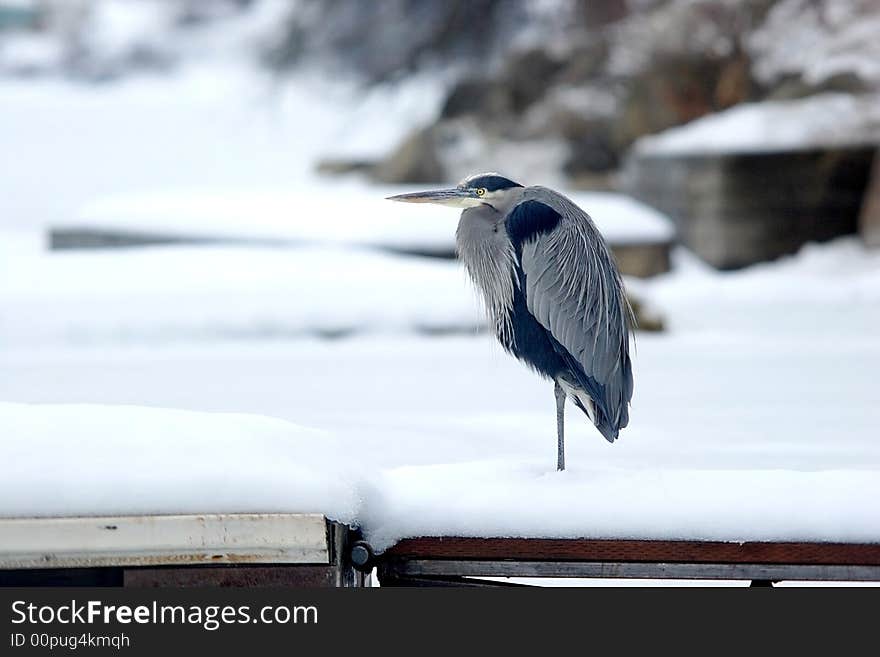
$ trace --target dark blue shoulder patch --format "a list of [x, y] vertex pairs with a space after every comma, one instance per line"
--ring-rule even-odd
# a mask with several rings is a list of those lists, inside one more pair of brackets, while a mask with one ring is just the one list
[[517, 256], [521, 256], [521, 250], [523, 244], [555, 229], [561, 218], [559, 213], [548, 205], [536, 200], [528, 200], [517, 205], [511, 210], [505, 221], [506, 229], [515, 249]]

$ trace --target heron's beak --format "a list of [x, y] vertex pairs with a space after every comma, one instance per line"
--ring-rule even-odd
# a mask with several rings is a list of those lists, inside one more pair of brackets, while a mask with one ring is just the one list
[[477, 205], [481, 202], [474, 192], [470, 190], [455, 188], [448, 189], [409, 193], [387, 197], [387, 200], [412, 203], [429, 203], [461, 208]]

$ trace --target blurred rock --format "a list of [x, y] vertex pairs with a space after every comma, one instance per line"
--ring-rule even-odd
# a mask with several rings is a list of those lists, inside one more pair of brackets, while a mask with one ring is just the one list
[[750, 60], [741, 52], [739, 55], [727, 60], [721, 67], [714, 85], [714, 109], [719, 110], [726, 109], [740, 103], [753, 99], [758, 94], [758, 87], [751, 75]]
[[392, 153], [372, 167], [369, 173], [370, 177], [378, 182], [391, 183], [410, 183], [435, 182], [444, 180], [448, 177], [439, 156], [438, 131], [434, 128], [426, 128], [415, 132], [403, 141]]
[[736, 269], [796, 252], [804, 243], [826, 241], [836, 237], [855, 233], [877, 146], [814, 146], [803, 150], [733, 153], [633, 154], [628, 158], [624, 182], [626, 191], [670, 217], [675, 222], [678, 239], [707, 263], [719, 269]]
[[557, 83], [569, 85], [578, 85], [587, 80], [593, 80], [601, 77], [607, 64], [609, 52], [608, 39], [600, 34], [593, 34], [585, 42], [574, 44], [567, 56], [564, 69], [559, 72]]
[[664, 319], [661, 313], [642, 298], [638, 292], [633, 290], [628, 285], [627, 292], [627, 296], [635, 318], [637, 330], [647, 332], [661, 332], [665, 330], [665, 324]]
[[488, 131], [499, 133], [505, 131], [500, 128], [519, 119], [532, 104], [543, 99], [555, 75], [563, 68], [563, 62], [551, 57], [542, 50], [533, 49], [512, 55], [506, 62], [502, 73], [493, 77], [466, 77], [454, 85], [447, 98], [440, 115], [442, 119], [457, 118], [463, 116], [477, 117]]
[[577, 17], [593, 30], [603, 27], [625, 18], [629, 11], [630, 2], [626, 0], [575, 0], [575, 9]]
[[588, 174], [601, 174], [610, 172], [618, 169], [620, 162], [620, 153], [612, 138], [612, 129], [608, 122], [598, 121], [584, 124], [585, 131], [583, 135], [570, 137], [570, 155], [563, 166], [563, 170], [572, 177], [581, 176]]
[[513, 111], [513, 101], [509, 90], [501, 83], [485, 78], [467, 78], [456, 83], [448, 95], [440, 114], [442, 120], [476, 115], [488, 120], [495, 118], [504, 118], [510, 116]]
[[880, 150], [874, 157], [871, 175], [865, 193], [859, 217], [859, 234], [866, 245], [875, 248], [880, 248]]
[[801, 76], [787, 76], [779, 80], [776, 85], [767, 91], [766, 98], [770, 100], [784, 100], [797, 99], [826, 92], [840, 92], [857, 94], [866, 92], [871, 86], [855, 72], [846, 72], [831, 76], [819, 83], [808, 82]]
[[301, 0], [290, 14], [282, 38], [267, 48], [266, 61], [278, 69], [286, 69], [306, 61], [315, 62], [346, 72], [355, 72], [371, 81], [387, 80], [440, 62], [471, 68], [476, 65], [481, 72], [486, 70], [486, 59], [498, 52], [502, 44], [510, 40], [527, 18], [525, 0], [450, 0], [442, 2], [425, 2], [417, 0], [384, 0], [380, 2], [362, 2], [358, 0]]
[[[506, 139], [513, 143], [523, 140], [563, 139], [569, 152], [555, 166], [570, 179], [593, 186], [607, 185], [610, 173], [619, 168], [624, 153], [638, 137], [688, 122], [704, 115], [754, 98], [760, 90], [752, 78], [749, 57], [732, 36], [728, 45], [716, 52], [681, 44], [657, 34], [657, 24], [627, 23], [626, 2], [575, 3], [574, 16], [581, 31], [574, 29], [558, 41], [507, 52], [502, 57], [502, 64], [476, 75], [468, 74], [452, 87], [435, 126], [440, 127], [450, 120], [464, 118], [473, 121], [479, 131], [493, 139]], [[640, 30], [649, 30], [645, 43], [631, 43], [644, 61], [640, 68], [623, 75], [611, 71], [622, 64], [612, 62], [612, 55], [620, 60], [621, 40], [640, 37]], [[700, 2], [700, 17], [688, 17], [687, 27], [714, 22], [713, 32], [723, 33], [736, 16], [728, 7], [714, 13]], [[671, 9], [658, 8], [660, 27], [689, 15], [679, 3], [672, 3]], [[618, 30], [618, 23], [629, 26], [628, 30]]]
[[315, 167], [318, 173], [329, 175], [344, 175], [354, 173], [368, 173], [373, 170], [377, 163], [373, 160], [351, 159], [340, 159], [328, 158], [319, 161]]
[[672, 241], [611, 243], [612, 252], [622, 274], [637, 278], [649, 278], [670, 270], [671, 258], [670, 254], [672, 246]]
[[639, 137], [681, 124], [749, 99], [753, 89], [748, 72], [748, 62], [743, 53], [726, 59], [710, 58], [700, 55], [685, 54], [660, 58], [649, 68], [627, 81], [626, 91], [613, 137], [622, 150]]
[[531, 105], [542, 98], [553, 82], [554, 77], [563, 69], [564, 63], [560, 60], [552, 57], [543, 49], [531, 49], [523, 52], [513, 52], [506, 61], [503, 73], [500, 77], [500, 81], [509, 94], [511, 102], [511, 108], [514, 113], [520, 114]]
[[[466, 166], [488, 161], [490, 168], [518, 167], [523, 171], [537, 171], [542, 181], [557, 177], [580, 186], [607, 187], [634, 140], [739, 104], [771, 98], [795, 98], [831, 90], [854, 93], [877, 87], [872, 71], [880, 70], [860, 55], [876, 47], [865, 40], [873, 0], [852, 0], [850, 10], [832, 12], [832, 0], [638, 0], [578, 0], [538, 3], [521, 0], [452, 0], [440, 3], [410, 0], [364, 3], [353, 0], [301, 0], [272, 51], [272, 64], [281, 69], [306, 60], [316, 61], [372, 83], [427, 71], [450, 80], [449, 92], [432, 123], [409, 137], [370, 172], [374, 178], [392, 183], [448, 179]], [[786, 43], [815, 43], [823, 58], [810, 51], [799, 57]], [[325, 166], [326, 170], [354, 171], [362, 167]]]

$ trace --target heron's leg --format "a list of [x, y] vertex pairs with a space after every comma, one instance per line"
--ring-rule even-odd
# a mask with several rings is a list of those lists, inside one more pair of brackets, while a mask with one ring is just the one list
[[557, 418], [557, 433], [558, 437], [557, 456], [557, 470], [562, 472], [565, 468], [564, 428], [564, 407], [566, 398], [566, 394], [559, 382], [556, 380], [554, 391], [556, 400]]

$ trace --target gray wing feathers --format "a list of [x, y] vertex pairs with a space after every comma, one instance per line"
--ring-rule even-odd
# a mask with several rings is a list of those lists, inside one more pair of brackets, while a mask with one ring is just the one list
[[565, 197], [544, 188], [537, 187], [528, 189], [521, 201], [535, 200], [548, 205], [560, 214], [560, 220], [555, 229], [523, 245], [521, 262], [526, 284], [525, 295], [528, 309], [581, 366], [586, 374], [604, 387], [605, 399], [593, 400], [602, 407], [615, 430], [627, 425], [628, 405], [632, 395], [632, 378], [629, 354], [629, 325], [632, 318], [621, 278], [608, 248], [589, 216]]

